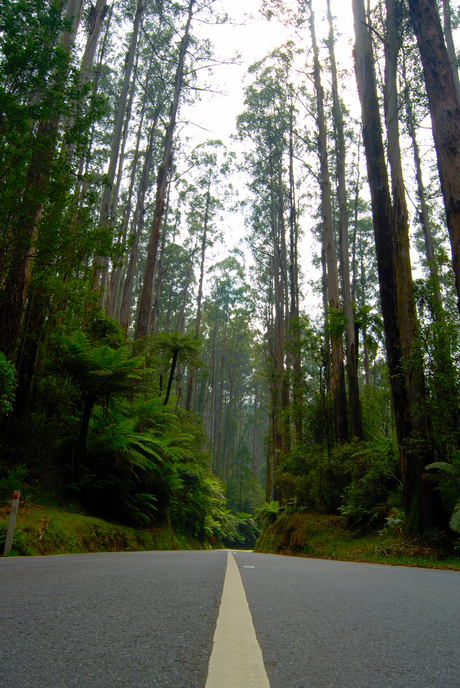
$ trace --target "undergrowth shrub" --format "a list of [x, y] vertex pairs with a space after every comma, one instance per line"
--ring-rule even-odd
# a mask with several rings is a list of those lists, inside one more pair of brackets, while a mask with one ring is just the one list
[[302, 507], [310, 511], [315, 511], [327, 513], [336, 513], [341, 504], [341, 496], [350, 479], [349, 470], [342, 460], [341, 456], [334, 452], [330, 454], [318, 444], [304, 449], [300, 449], [289, 457], [282, 465], [276, 476], [277, 485], [282, 491], [285, 500], [294, 499], [298, 507]]
[[233, 514], [229, 513], [221, 535], [221, 541], [224, 547], [236, 549], [252, 549], [257, 539], [261, 534], [261, 530], [258, 527], [256, 522], [251, 514]]
[[444, 462], [436, 462], [431, 464], [426, 467], [430, 472], [425, 477], [429, 480], [438, 483], [443, 503], [447, 511], [451, 515], [449, 526], [455, 532], [460, 533], [460, 452], [454, 452], [452, 459], [452, 463]]
[[16, 371], [12, 363], [8, 361], [4, 354], [0, 351], [0, 416], [7, 413], [12, 410], [16, 387]]
[[398, 490], [401, 486], [398, 456], [395, 444], [390, 440], [381, 439], [377, 441], [365, 443], [353, 443], [336, 448], [336, 455], [339, 459], [341, 464], [351, 477], [350, 483], [343, 489], [342, 502], [339, 508], [340, 513], [347, 518], [348, 527], [373, 526], [382, 524], [389, 511], [387, 502], [390, 494]]

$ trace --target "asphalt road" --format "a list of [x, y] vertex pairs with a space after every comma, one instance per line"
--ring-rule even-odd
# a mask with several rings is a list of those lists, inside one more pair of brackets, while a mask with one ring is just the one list
[[[97, 554], [0, 559], [0, 688], [110, 688], [119, 686], [192, 688], [205, 686], [226, 569], [227, 553], [222, 551], [206, 552], [165, 552]], [[326, 561], [238, 552], [234, 554], [244, 586], [271, 688], [460, 688], [460, 573]], [[245, 681], [240, 688], [252, 688]]]

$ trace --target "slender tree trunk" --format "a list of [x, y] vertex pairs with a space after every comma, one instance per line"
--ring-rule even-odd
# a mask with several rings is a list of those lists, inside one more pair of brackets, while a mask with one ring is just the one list
[[[94, 60], [102, 26], [103, 20], [105, 16], [106, 4], [107, 0], [97, 0], [96, 5], [92, 12], [90, 25], [87, 36], [87, 40], [84, 53], [82, 59], [80, 69], [80, 85], [83, 86], [89, 83], [91, 79], [93, 70]], [[70, 160], [74, 146], [68, 146], [67, 151], [67, 155]], [[68, 121], [67, 126], [69, 129], [74, 125], [75, 116]]]
[[[118, 160], [118, 167], [116, 181], [112, 193], [110, 209], [110, 218], [114, 220], [117, 212], [120, 188], [124, 170], [125, 150], [129, 132], [129, 126], [131, 118], [132, 108], [136, 86], [136, 79], [134, 78], [131, 85], [130, 93], [127, 105], [120, 150]], [[119, 274], [119, 267], [112, 269], [110, 277], [107, 274], [107, 287], [101, 295], [101, 306], [106, 308], [107, 312], [112, 318], [116, 307], [117, 287], [117, 277]], [[137, 51], [135, 74], [137, 73], [138, 52]]]
[[333, 224], [333, 218], [331, 196], [331, 188], [327, 155], [327, 137], [323, 99], [323, 90], [321, 82], [319, 55], [316, 39], [315, 23], [311, 0], [307, 0], [310, 11], [310, 21], [314, 58], [314, 76], [317, 104], [318, 150], [320, 161], [322, 209], [326, 252], [329, 316], [331, 320], [332, 366], [332, 389], [334, 398], [335, 431], [337, 440], [341, 442], [348, 442], [348, 425], [342, 338], [342, 334], [335, 331], [337, 327], [333, 320], [340, 308], [337, 264]]
[[280, 327], [282, 339], [280, 349], [282, 353], [281, 406], [282, 450], [283, 456], [291, 452], [291, 428], [290, 417], [291, 413], [289, 389], [291, 369], [290, 358], [290, 333], [288, 277], [286, 235], [284, 216], [284, 187], [282, 177], [282, 158], [280, 157], [278, 169], [278, 218], [280, 253], [279, 257], [280, 267], [280, 294], [282, 301], [281, 314], [282, 318]]
[[257, 442], [257, 423], [258, 405], [258, 401], [257, 390], [255, 390], [254, 397], [253, 415], [254, 419], [253, 426], [253, 443], [252, 441], [253, 448], [252, 455], [253, 453], [252, 468], [253, 475], [257, 478], [258, 472], [258, 458], [257, 451], [258, 447]]
[[[60, 116], [57, 115], [38, 124], [33, 150], [26, 177], [20, 214], [14, 226], [14, 245], [11, 252], [12, 256], [11, 265], [0, 295], [0, 350], [11, 360], [14, 356], [26, 299], [32, 273], [40, 224], [47, 195], [52, 163], [55, 153]], [[51, 77], [57, 88], [61, 98], [67, 76], [71, 53], [79, 23], [83, 6], [83, 0], [68, 0], [65, 18], [68, 25], [65, 31], [61, 32], [58, 41], [67, 58], [62, 70]]]
[[127, 332], [129, 325], [134, 280], [138, 257], [138, 246], [144, 223], [144, 211], [145, 195], [147, 190], [153, 151], [153, 143], [156, 126], [156, 120], [150, 131], [147, 147], [145, 153], [143, 170], [138, 192], [137, 202], [133, 220], [133, 225], [136, 235], [135, 241], [132, 247], [124, 284], [120, 312], [120, 325], [123, 330]]
[[[89, 159], [82, 153], [78, 167], [78, 178], [77, 187], [75, 195], [75, 211], [72, 220], [72, 234], [75, 234], [75, 230], [78, 220], [78, 212], [81, 208], [83, 201], [87, 185], [86, 178], [82, 179], [83, 173], [87, 173]], [[99, 54], [98, 65], [94, 74], [93, 89], [93, 94], [97, 93], [100, 74], [107, 44], [111, 21], [113, 14], [113, 5], [110, 5], [103, 39]], [[82, 61], [81, 76], [83, 80], [87, 78], [89, 70], [88, 65], [92, 50], [93, 44], [86, 57], [85, 54]], [[90, 149], [94, 135], [94, 124], [88, 137], [88, 149]], [[95, 35], [95, 30], [89, 37], [87, 46], [94, 41]], [[84, 66], [86, 58], [88, 61]]]
[[336, 151], [340, 226], [339, 230], [341, 255], [340, 261], [342, 284], [343, 311], [346, 321], [345, 335], [346, 339], [347, 363], [347, 373], [349, 397], [350, 428], [351, 436], [362, 440], [363, 435], [358, 377], [356, 332], [350, 282], [349, 257], [348, 248], [349, 244], [348, 229], [348, 210], [346, 186], [346, 155], [342, 107], [339, 97], [337, 72], [335, 55], [333, 23], [330, 4], [330, 0], [327, 0], [327, 6], [329, 25], [329, 50], [331, 61], [333, 104], [333, 113], [336, 141]]
[[[142, 12], [142, 0], [138, 0], [130, 45], [127, 56], [122, 90], [120, 96], [112, 140], [111, 152], [107, 176], [107, 183], [104, 189], [101, 205], [99, 219], [100, 226], [104, 228], [109, 224], [113, 187], [119, 154], [122, 135], [123, 123], [125, 116], [127, 102], [137, 45]], [[108, 260], [107, 256], [96, 256], [93, 263], [94, 277], [94, 289], [103, 289], [105, 283]]]
[[[201, 306], [203, 291], [204, 273], [205, 259], [207, 240], [207, 233], [209, 218], [210, 190], [211, 180], [211, 173], [209, 174], [208, 186], [206, 194], [206, 198], [205, 211], [203, 223], [203, 231], [201, 249], [200, 276], [197, 303], [197, 311], [195, 323], [195, 338], [199, 339], [200, 335], [201, 317]], [[195, 367], [192, 367], [189, 380], [185, 408], [186, 412], [190, 412], [195, 376]]]
[[417, 40], [423, 66], [426, 88], [430, 106], [433, 134], [437, 156], [439, 174], [446, 213], [447, 226], [449, 231], [459, 308], [460, 310], [460, 107], [456, 91], [452, 69], [437, 11], [435, 0], [408, 0], [410, 14]]
[[[384, 322], [389, 370], [404, 487], [405, 508], [409, 529], [421, 531], [439, 521], [431, 486], [423, 477], [425, 467], [432, 459], [427, 420], [423, 410], [423, 389], [420, 384], [421, 372], [416, 350], [411, 349], [407, 334], [401, 330], [406, 323], [410, 329], [414, 326], [411, 312], [404, 313], [411, 285], [405, 284], [401, 271], [402, 257], [395, 254], [399, 251], [404, 254], [406, 248], [398, 246], [398, 232], [403, 230], [403, 211], [400, 198], [394, 199], [400, 209], [393, 210], [384, 153], [370, 32], [366, 23], [363, 0], [353, 0], [353, 7], [355, 27], [355, 59], [357, 79], [362, 111], [363, 133], [371, 195], [382, 310]], [[395, 141], [390, 148], [395, 151]]]
[[220, 369], [219, 396], [219, 407], [217, 415], [218, 424], [217, 433], [216, 465], [216, 473], [217, 477], [221, 477], [221, 448], [222, 444], [223, 404], [224, 371], [225, 365], [226, 340], [227, 330], [227, 320], [225, 320], [223, 332], [222, 343]]
[[185, 312], [187, 300], [189, 294], [189, 290], [193, 267], [193, 262], [191, 257], [188, 262], [187, 267], [185, 283], [183, 291], [181, 308], [177, 318], [175, 330], [183, 334], [184, 329], [185, 325]]
[[178, 351], [174, 348], [170, 372], [165, 400], [163, 405], [166, 406], [169, 400], [171, 390], [178, 357]]
[[[152, 55], [144, 84], [141, 111], [139, 117], [139, 122], [136, 135], [136, 143], [133, 158], [127, 197], [126, 203], [123, 214], [123, 232], [122, 243], [125, 247], [128, 231], [130, 225], [132, 206], [132, 201], [139, 158], [139, 151], [141, 138], [143, 130], [144, 119], [148, 93], [148, 87], [153, 61], [153, 53]], [[115, 295], [112, 315], [121, 323], [121, 312], [126, 274], [133, 248], [125, 260], [124, 266], [116, 268], [112, 290]], [[154, 123], [151, 128], [151, 132], [149, 136], [149, 141], [157, 125], [159, 109], [158, 106], [155, 112]], [[136, 216], [133, 221], [134, 232], [137, 232], [138, 224]], [[149, 147], [147, 146], [146, 156]]]
[[458, 63], [452, 32], [451, 13], [450, 0], [442, 0], [443, 12], [443, 24], [445, 40], [448, 54], [452, 70], [457, 98], [457, 99], [460, 104], [460, 85], [458, 69]]
[[295, 192], [294, 165], [293, 126], [293, 105], [291, 102], [290, 115], [289, 158], [289, 178], [290, 212], [289, 222], [290, 232], [290, 329], [292, 350], [293, 372], [293, 413], [295, 433], [295, 446], [299, 446], [303, 438], [302, 413], [302, 377], [299, 309], [298, 259], [298, 231], [296, 207]]
[[273, 272], [274, 306], [275, 315], [274, 319], [273, 378], [272, 404], [273, 408], [273, 455], [272, 478], [274, 482], [274, 499], [278, 501], [281, 497], [276, 484], [276, 469], [282, 458], [285, 446], [283, 431], [282, 404], [283, 406], [282, 392], [284, 373], [284, 292], [282, 283], [280, 253], [280, 237], [279, 218], [275, 211], [275, 191], [277, 187], [277, 182], [273, 168], [273, 152], [270, 150], [270, 165], [271, 226], [273, 250]]
[[163, 273], [163, 264], [165, 253], [166, 238], [168, 229], [168, 218], [170, 201], [171, 181], [168, 186], [168, 190], [164, 218], [164, 222], [162, 223], [160, 255], [157, 274], [156, 285], [155, 300], [153, 308], [152, 325], [152, 331], [153, 333], [157, 332], [161, 293], [162, 293]]
[[216, 423], [215, 422], [216, 393], [217, 377], [217, 332], [218, 328], [217, 319], [217, 315], [216, 317], [214, 331], [212, 353], [212, 365], [211, 388], [210, 426], [210, 467], [212, 468], [214, 464], [215, 438]]
[[424, 234], [426, 255], [435, 297], [438, 304], [442, 304], [440, 288], [438, 267], [434, 252], [430, 221], [422, 175], [422, 169], [420, 153], [417, 138], [415, 126], [415, 122], [409, 88], [404, 67], [404, 79], [405, 83], [404, 96], [408, 129], [409, 134], [412, 144], [417, 185], [417, 193], [420, 205], [419, 220]]
[[173, 141], [173, 137], [176, 121], [180, 96], [183, 84], [184, 63], [189, 41], [189, 34], [195, 0], [190, 0], [188, 7], [188, 18], [180, 46], [178, 66], [176, 71], [174, 95], [170, 113], [170, 119], [166, 132], [163, 158], [158, 171], [155, 207], [151, 233], [147, 251], [147, 255], [143, 281], [139, 301], [139, 308], [135, 339], [146, 337], [149, 332], [152, 314], [152, 307], [156, 257], [166, 194], [168, 171], [171, 165]]

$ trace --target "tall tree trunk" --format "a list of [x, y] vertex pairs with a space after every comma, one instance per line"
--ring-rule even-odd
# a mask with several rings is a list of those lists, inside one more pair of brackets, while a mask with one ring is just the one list
[[[136, 79], [134, 78], [131, 85], [130, 93], [127, 105], [121, 143], [118, 160], [118, 166], [115, 185], [112, 191], [109, 216], [113, 222], [117, 212], [120, 189], [124, 170], [125, 152], [129, 132], [129, 128], [136, 85]], [[103, 307], [112, 318], [116, 307], [117, 287], [117, 280], [119, 273], [119, 267], [112, 269], [110, 276], [107, 275], [106, 282], [106, 286], [101, 295], [101, 307]], [[134, 71], [136, 75], [137, 72], [138, 53], [137, 51], [136, 64]]]
[[138, 192], [137, 202], [133, 220], [133, 227], [135, 231], [135, 240], [131, 252], [124, 284], [120, 312], [120, 325], [123, 330], [127, 332], [129, 325], [134, 280], [138, 256], [138, 246], [144, 223], [144, 211], [145, 195], [147, 190], [153, 151], [153, 143], [156, 126], [155, 120], [150, 131], [147, 147], [145, 153], [143, 170]]
[[332, 388], [334, 399], [335, 431], [337, 440], [343, 442], [348, 441], [348, 425], [342, 338], [341, 331], [337, 332], [337, 325], [334, 321], [340, 308], [337, 264], [333, 224], [331, 189], [327, 153], [327, 137], [323, 99], [323, 90], [321, 81], [319, 55], [316, 38], [314, 15], [311, 0], [307, 0], [310, 11], [310, 25], [314, 57], [314, 76], [317, 105], [318, 151], [320, 162], [322, 209], [324, 233], [326, 252], [329, 316], [331, 324], [332, 364]]
[[[87, 36], [87, 40], [84, 53], [81, 61], [80, 70], [80, 85], [83, 86], [89, 83], [91, 79], [93, 71], [94, 60], [102, 26], [103, 20], [105, 16], [106, 4], [107, 0], [97, 0], [96, 5], [92, 12], [90, 24]], [[74, 116], [67, 122], [67, 127], [71, 129], [75, 120]], [[73, 146], [68, 146], [68, 157], [71, 157], [73, 150]]]
[[193, 263], [191, 256], [187, 264], [186, 276], [185, 283], [182, 296], [182, 301], [181, 308], [178, 315], [176, 323], [176, 330], [182, 334], [184, 330], [185, 324], [185, 314], [186, 304], [189, 293], [189, 289], [193, 268]]
[[448, 54], [452, 70], [457, 98], [457, 99], [460, 104], [460, 85], [458, 69], [458, 63], [452, 32], [451, 13], [450, 0], [442, 0], [443, 12], [443, 24], [445, 40]]
[[410, 347], [407, 336], [402, 330], [406, 323], [411, 329], [414, 322], [404, 323], [411, 318], [411, 313], [403, 312], [408, 300], [401, 301], [401, 296], [406, 296], [412, 285], [404, 284], [400, 272], [402, 259], [395, 253], [400, 250], [398, 233], [403, 227], [401, 216], [402, 210], [393, 211], [384, 152], [370, 32], [366, 22], [363, 0], [353, 0], [355, 31], [355, 65], [362, 112], [363, 133], [371, 195], [382, 310], [384, 321], [387, 353], [404, 488], [405, 509], [409, 529], [421, 531], [440, 521], [431, 486], [423, 477], [425, 467], [432, 459], [427, 419], [423, 411], [423, 390], [420, 385], [420, 362], [417, 358], [417, 352]]
[[274, 499], [279, 500], [281, 495], [276, 484], [276, 469], [282, 459], [285, 446], [283, 432], [282, 404], [283, 406], [282, 392], [284, 373], [284, 293], [281, 274], [280, 241], [279, 215], [275, 212], [275, 192], [277, 188], [278, 182], [273, 169], [273, 151], [270, 151], [269, 167], [270, 171], [270, 188], [271, 238], [273, 246], [273, 269], [274, 315], [273, 376], [272, 395], [273, 417], [273, 456], [272, 477], [274, 485]]
[[[201, 317], [201, 305], [203, 292], [204, 272], [205, 260], [207, 241], [207, 233], [209, 218], [210, 190], [211, 180], [211, 174], [210, 172], [206, 196], [205, 211], [203, 223], [203, 231], [201, 248], [200, 276], [197, 303], [197, 310], [195, 324], [195, 338], [199, 339], [200, 335]], [[186, 412], [190, 412], [195, 376], [195, 367], [192, 367], [188, 384], [187, 394], [185, 408]]]
[[291, 426], [290, 417], [291, 413], [289, 388], [291, 371], [290, 350], [289, 290], [288, 285], [287, 251], [286, 242], [286, 233], [284, 217], [284, 188], [282, 176], [282, 157], [280, 156], [278, 171], [278, 204], [279, 252], [281, 293], [282, 299], [282, 307], [281, 311], [282, 317], [281, 327], [282, 341], [280, 350], [282, 355], [281, 406], [282, 440], [282, 452], [284, 456], [291, 451]]
[[218, 424], [217, 429], [216, 467], [216, 473], [217, 477], [221, 477], [221, 457], [222, 437], [223, 415], [223, 397], [224, 375], [226, 347], [227, 325], [227, 320], [226, 318], [223, 331], [221, 352], [220, 371], [219, 394], [219, 407], [216, 415]]
[[91, 19], [84, 53], [82, 58], [80, 70], [81, 76], [81, 83], [85, 84], [89, 82], [92, 76], [94, 61], [103, 21], [106, 13], [106, 8], [107, 0], [97, 0], [96, 5], [92, 11]]
[[420, 205], [419, 219], [424, 235], [426, 256], [428, 264], [435, 297], [438, 304], [442, 309], [442, 303], [438, 268], [433, 245], [431, 227], [422, 175], [422, 169], [420, 153], [417, 138], [415, 126], [415, 122], [409, 88], [404, 68], [404, 78], [405, 82], [404, 97], [408, 130], [412, 144], [417, 185], [417, 193]]
[[345, 335], [346, 339], [347, 364], [346, 368], [347, 372], [349, 399], [350, 429], [351, 436], [362, 439], [363, 435], [360, 399], [359, 395], [357, 342], [350, 282], [349, 257], [348, 248], [349, 244], [348, 229], [348, 210], [346, 186], [346, 154], [342, 108], [339, 97], [337, 72], [335, 56], [333, 22], [330, 4], [330, 0], [327, 0], [327, 6], [329, 25], [329, 51], [331, 62], [333, 105], [333, 114], [336, 142], [336, 149], [339, 213], [340, 228], [339, 226], [341, 258], [340, 264], [342, 285], [343, 311], [346, 321]]
[[152, 327], [151, 329], [154, 334], [158, 329], [158, 322], [163, 279], [163, 264], [165, 253], [166, 240], [168, 229], [168, 220], [170, 201], [171, 181], [168, 186], [168, 190], [164, 216], [164, 221], [162, 225], [161, 237], [160, 254], [158, 266], [155, 294], [155, 299], [153, 307], [152, 323]]
[[138, 317], [135, 335], [136, 339], [146, 337], [149, 333], [151, 321], [156, 258], [166, 193], [168, 173], [171, 163], [172, 156], [173, 138], [183, 81], [184, 63], [190, 36], [189, 34], [195, 0], [190, 0], [188, 7], [188, 18], [180, 46], [178, 65], [176, 70], [174, 95], [171, 107], [169, 123], [166, 131], [163, 158], [158, 171], [155, 207], [151, 233], [147, 251], [146, 263], [139, 301]]
[[213, 339], [212, 354], [212, 364], [211, 387], [210, 423], [210, 430], [209, 434], [210, 442], [210, 468], [212, 469], [214, 465], [215, 438], [216, 434], [215, 411], [216, 406], [217, 378], [217, 333], [218, 329], [217, 316], [216, 317]]
[[458, 307], [460, 311], [460, 107], [455, 87], [451, 64], [445, 43], [435, 0], [408, 0], [410, 14], [417, 40], [423, 66], [426, 88], [430, 106], [433, 134], [437, 156], [439, 174], [452, 250], [453, 265], [458, 301]]
[[303, 438], [302, 413], [302, 382], [299, 304], [298, 263], [298, 231], [295, 192], [294, 165], [293, 124], [293, 106], [291, 102], [290, 113], [289, 152], [289, 187], [290, 209], [289, 221], [290, 237], [290, 335], [292, 350], [293, 372], [293, 414], [295, 433], [295, 446], [299, 446]]
[[[112, 140], [110, 159], [107, 175], [107, 182], [104, 188], [100, 210], [99, 223], [102, 228], [106, 227], [110, 221], [111, 203], [113, 195], [113, 187], [119, 154], [129, 89], [131, 85], [131, 78], [138, 41], [139, 30], [142, 13], [142, 0], [138, 0], [129, 50], [127, 55], [122, 90], [120, 95]], [[105, 283], [108, 260], [107, 256], [95, 256], [93, 264], [94, 276], [94, 288], [102, 290]]]
[[[126, 246], [127, 235], [130, 225], [132, 206], [132, 201], [139, 158], [139, 153], [140, 143], [143, 131], [144, 120], [148, 94], [148, 87], [153, 61], [154, 54], [152, 54], [144, 83], [141, 109], [136, 136], [136, 143], [133, 157], [127, 197], [126, 203], [123, 214], [123, 229], [122, 244]], [[126, 273], [132, 252], [132, 250], [125, 259], [124, 265], [116, 268], [113, 280], [112, 290], [115, 295], [113, 306], [113, 312], [108, 313], [120, 322], [123, 295]], [[158, 115], [159, 110], [158, 106], [155, 112], [154, 123], [150, 131], [155, 130], [158, 120]], [[135, 218], [133, 222], [134, 231], [136, 232], [138, 225]], [[152, 134], [149, 135], [149, 141]]]
[[168, 379], [168, 383], [167, 390], [163, 406], [166, 406], [169, 400], [171, 390], [178, 357], [178, 351], [174, 349], [172, 360], [169, 378]]
[[[14, 225], [14, 245], [11, 252], [12, 258], [10, 268], [0, 294], [0, 350], [11, 360], [14, 356], [26, 299], [32, 273], [40, 224], [47, 195], [52, 163], [55, 153], [60, 116], [59, 114], [51, 118], [38, 123], [33, 150], [27, 171], [20, 214]], [[66, 57], [66, 62], [58, 73], [54, 73], [51, 77], [59, 92], [61, 98], [67, 77], [71, 54], [83, 7], [83, 0], [69, 0], [66, 9], [65, 19], [68, 27], [60, 34], [58, 41]]]

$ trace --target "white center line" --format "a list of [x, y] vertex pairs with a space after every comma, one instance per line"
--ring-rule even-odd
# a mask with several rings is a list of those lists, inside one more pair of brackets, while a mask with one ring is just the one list
[[208, 677], [205, 688], [262, 688], [271, 688], [265, 669], [261, 650], [256, 635], [252, 619], [237, 564], [231, 552], [228, 552], [227, 566], [219, 614], [214, 637], [214, 644], [209, 663]]

